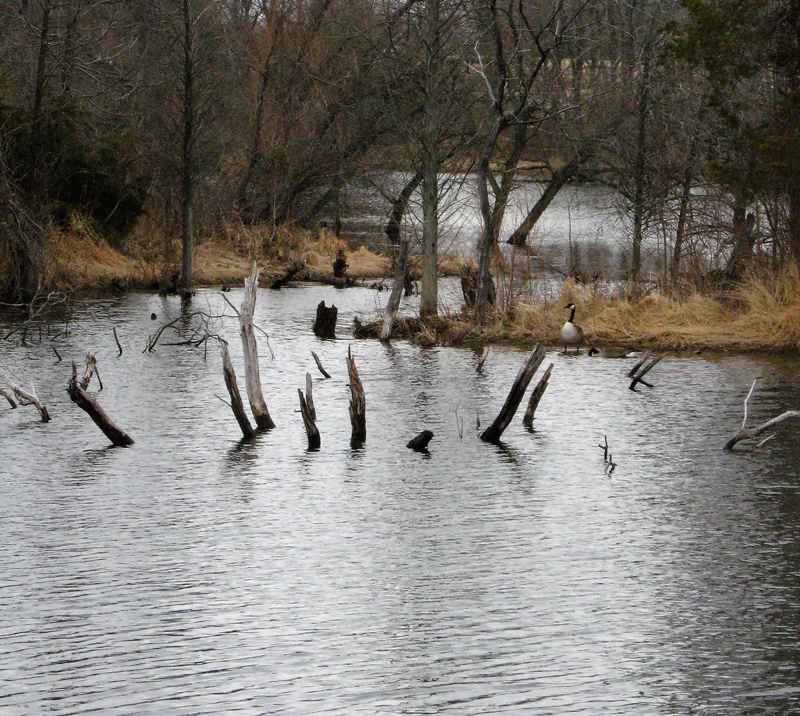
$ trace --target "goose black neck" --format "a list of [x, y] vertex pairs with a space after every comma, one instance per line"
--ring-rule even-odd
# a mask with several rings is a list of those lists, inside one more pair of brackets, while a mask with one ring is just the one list
[[573, 305], [570, 310], [571, 311], [570, 313], [569, 322], [571, 323], [573, 322], [576, 309], [575, 305], [574, 307]]

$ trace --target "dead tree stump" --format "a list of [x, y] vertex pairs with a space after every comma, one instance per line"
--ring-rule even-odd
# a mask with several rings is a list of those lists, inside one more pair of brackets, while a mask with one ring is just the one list
[[304, 397], [302, 389], [298, 388], [298, 392], [300, 404], [301, 412], [308, 439], [308, 451], [314, 451], [319, 450], [321, 445], [321, 440], [319, 431], [315, 423], [316, 418], [313, 412], [313, 403], [310, 407], [308, 400]]
[[223, 372], [226, 386], [231, 399], [230, 406], [243, 433], [245, 439], [252, 439], [256, 434], [244, 409], [235, 374], [230, 358], [226, 341], [220, 341], [220, 346], [223, 365]]
[[497, 443], [510, 423], [521, 401], [534, 374], [544, 359], [544, 349], [539, 342], [520, 370], [514, 382], [506, 400], [499, 414], [492, 424], [481, 434], [480, 439], [486, 442]]
[[419, 452], [427, 452], [427, 447], [434, 435], [433, 431], [425, 430], [408, 442], [406, 447]]
[[532, 427], [536, 409], [547, 387], [554, 364], [551, 363], [532, 392], [529, 401], [522, 423], [526, 427]]
[[261, 385], [257, 343], [253, 324], [259, 277], [259, 269], [254, 262], [251, 276], [245, 280], [245, 287], [244, 296], [239, 313], [240, 333], [242, 344], [246, 383], [246, 391], [254, 418], [259, 429], [264, 430], [271, 430], [275, 425], [269, 413], [263, 394]]
[[349, 411], [352, 429], [351, 434], [351, 447], [356, 448], [361, 446], [366, 440], [366, 419], [365, 412], [366, 408], [365, 395], [354, 360], [351, 355], [350, 348], [348, 346], [348, 355], [346, 359], [349, 378], [349, 384], [351, 396], [349, 407]]
[[335, 330], [338, 313], [338, 308], [334, 305], [326, 307], [324, 299], [318, 304], [316, 316], [314, 323], [313, 330], [314, 334], [321, 338], [335, 338]]
[[78, 381], [76, 363], [72, 363], [73, 372], [68, 385], [67, 391], [72, 401], [76, 403], [92, 420], [115, 446], [124, 447], [134, 444], [134, 440], [124, 431], [114, 424], [94, 398], [87, 394], [82, 386]]

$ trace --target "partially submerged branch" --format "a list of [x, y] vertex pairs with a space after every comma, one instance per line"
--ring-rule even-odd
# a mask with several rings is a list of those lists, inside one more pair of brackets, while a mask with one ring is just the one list
[[223, 372], [224, 378], [231, 400], [231, 407], [235, 417], [243, 433], [245, 439], [252, 439], [256, 434], [244, 409], [235, 374], [230, 358], [227, 344], [224, 340], [220, 340], [220, 347], [223, 364]]
[[39, 400], [32, 385], [30, 391], [22, 388], [8, 372], [0, 368], [0, 380], [4, 382], [12, 392], [16, 398], [20, 406], [33, 405], [39, 413], [41, 418], [41, 422], [46, 423], [50, 421], [50, 417], [47, 409]]
[[[134, 444], [133, 439], [124, 431], [114, 424], [94, 398], [89, 395], [78, 381], [76, 364], [72, 362], [72, 376], [69, 382], [67, 390], [71, 400], [90, 416], [93, 421], [115, 446], [124, 447]], [[87, 353], [87, 361], [91, 356]]]
[[[768, 421], [752, 428], [746, 428], [746, 424], [748, 415], [748, 405], [756, 384], [760, 377], [755, 378], [745, 399], [744, 404], [744, 415], [741, 429], [724, 445], [724, 451], [732, 451], [736, 444], [744, 440], [753, 440], [765, 432], [785, 421], [792, 418], [800, 418], [800, 411], [791, 410], [787, 411]], [[756, 446], [759, 447], [775, 435], [771, 435]]]

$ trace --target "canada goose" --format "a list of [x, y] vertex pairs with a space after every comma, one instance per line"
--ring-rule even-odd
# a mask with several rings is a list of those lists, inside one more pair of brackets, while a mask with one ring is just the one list
[[560, 342], [564, 344], [566, 354], [568, 346], [575, 346], [577, 354], [579, 351], [579, 347], [584, 341], [584, 332], [579, 326], [573, 323], [576, 307], [573, 303], [569, 303], [565, 308], [570, 310], [570, 316], [561, 329], [559, 334]]
[[636, 351], [621, 347], [607, 347], [600, 349], [595, 347], [591, 347], [588, 352], [589, 357], [590, 356], [598, 355], [604, 358], [616, 359], [632, 357], [636, 355]]

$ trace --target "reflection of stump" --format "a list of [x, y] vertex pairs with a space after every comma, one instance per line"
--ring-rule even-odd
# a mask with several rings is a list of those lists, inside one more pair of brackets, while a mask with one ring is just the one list
[[324, 300], [318, 304], [315, 322], [313, 328], [314, 334], [321, 338], [335, 338], [335, 330], [338, 313], [338, 308], [334, 305], [326, 307]]
[[[477, 275], [478, 271], [477, 266], [470, 264], [464, 264], [460, 271], [462, 292], [465, 303], [469, 308], [475, 305], [476, 297]], [[496, 297], [496, 289], [494, 281], [490, 276], [489, 281], [489, 291], [487, 300], [490, 305], [494, 305]]]
[[347, 262], [343, 248], [338, 250], [337, 256], [333, 264], [333, 274], [335, 279], [345, 280], [346, 276]]

